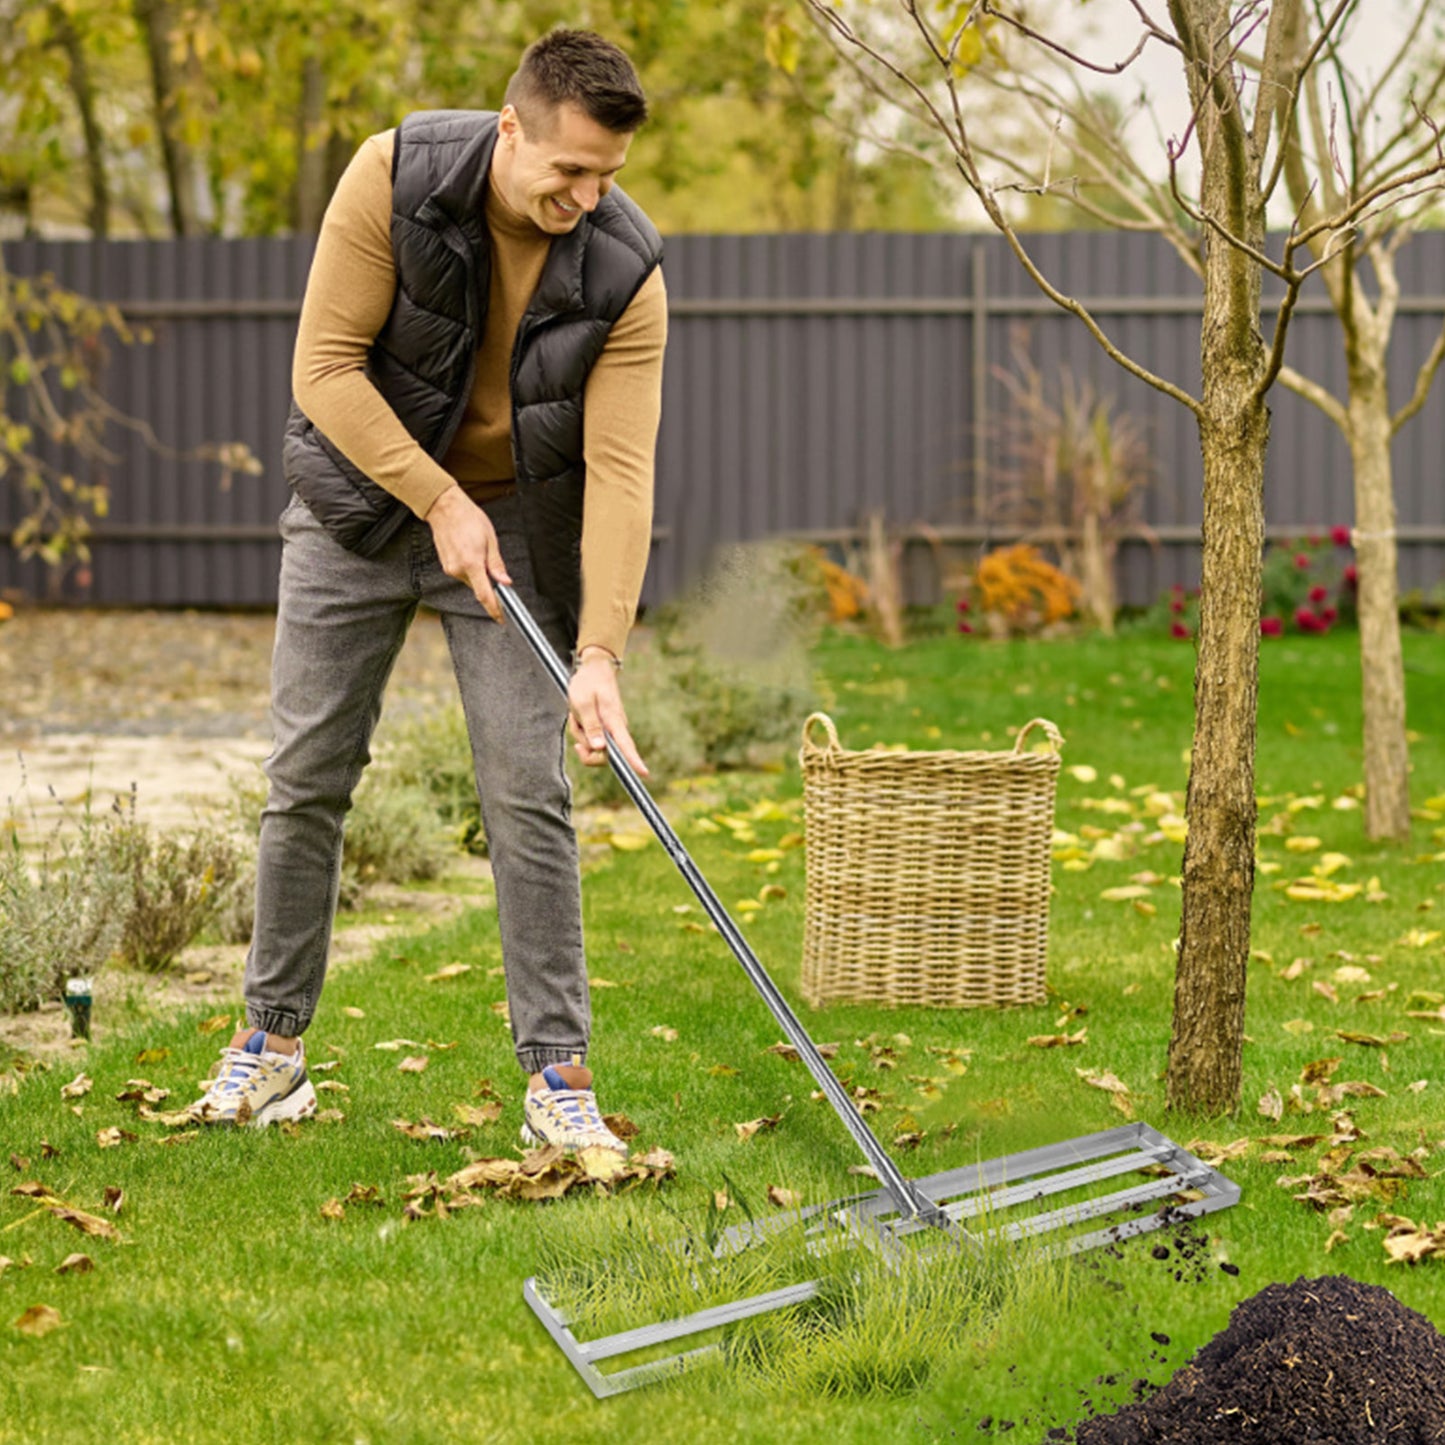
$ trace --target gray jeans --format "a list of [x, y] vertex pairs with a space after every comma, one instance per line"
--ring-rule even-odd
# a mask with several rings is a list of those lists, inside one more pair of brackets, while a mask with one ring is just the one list
[[[515, 628], [494, 624], [468, 587], [442, 572], [427, 524], [413, 518], [375, 558], [359, 558], [332, 540], [304, 505], [294, 499], [281, 516], [283, 547], [272, 685], [274, 748], [264, 767], [270, 786], [260, 830], [255, 926], [243, 983], [250, 1026], [289, 1037], [302, 1034], [312, 1020], [324, 981], [337, 896], [345, 814], [369, 756], [384, 689], [419, 602], [441, 615], [464, 709], [495, 884], [511, 1024], [518, 1061], [528, 1074], [587, 1052], [590, 1014], [581, 921], [578, 853], [564, 763], [566, 704]], [[556, 645], [561, 645], [558, 613], [535, 593], [515, 495], [486, 506], [516, 590]]]

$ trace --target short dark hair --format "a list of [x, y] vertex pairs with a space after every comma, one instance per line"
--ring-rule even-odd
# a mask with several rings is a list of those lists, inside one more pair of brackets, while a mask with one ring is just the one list
[[593, 121], [616, 134], [632, 134], [647, 118], [647, 103], [633, 63], [619, 47], [591, 30], [558, 28], [529, 45], [506, 89], [504, 103], [514, 107], [525, 130], [547, 128], [553, 111], [564, 103], [574, 103]]

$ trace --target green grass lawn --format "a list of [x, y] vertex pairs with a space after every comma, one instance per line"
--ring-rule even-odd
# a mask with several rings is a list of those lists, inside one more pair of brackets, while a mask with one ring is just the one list
[[[988, 1438], [1010, 1419], [1009, 1441], [1035, 1441], [1091, 1400], [1122, 1401], [1136, 1377], [1161, 1382], [1226, 1323], [1232, 1305], [1272, 1281], [1337, 1272], [1389, 1287], [1406, 1303], [1445, 1325], [1445, 1260], [1389, 1265], [1374, 1218], [1385, 1210], [1431, 1225], [1445, 1218], [1445, 1020], [1416, 1017], [1445, 1001], [1445, 803], [1430, 817], [1424, 801], [1445, 794], [1445, 651], [1436, 637], [1406, 637], [1418, 821], [1408, 847], [1367, 845], [1353, 790], [1359, 782], [1358, 659], [1353, 635], [1264, 645], [1258, 770], [1261, 840], [1241, 1114], [1232, 1120], [1167, 1115], [1162, 1077], [1169, 1032], [1181, 848], [1170, 836], [1187, 775], [1193, 654], [1188, 645], [1148, 638], [997, 645], [939, 636], [891, 654], [857, 636], [829, 635], [815, 652], [821, 693], [846, 746], [1004, 748], [1032, 716], [1052, 718], [1064, 733], [1047, 1003], [1009, 1012], [836, 1007], [802, 1016], [816, 1040], [840, 1044], [834, 1068], [884, 1095], [872, 1122], [886, 1142], [909, 1114], [923, 1140], [898, 1160], [917, 1176], [1120, 1124], [1116, 1103], [1075, 1071], [1110, 1070], [1127, 1085], [1135, 1113], [1182, 1143], [1251, 1141], [1223, 1167], [1245, 1189], [1241, 1205], [1206, 1221], [1207, 1249], [1187, 1262], [1137, 1244], [1029, 1286], [989, 1324], [959, 1319], [960, 1348], [940, 1355], [911, 1394], [828, 1394], [816, 1379], [764, 1390], [718, 1370], [600, 1404], [590, 1397], [522, 1302], [521, 1282], [545, 1258], [598, 1248], [655, 1220], [701, 1227], [718, 1189], [766, 1214], [771, 1185], [818, 1202], [857, 1191], [855, 1148], [800, 1066], [768, 1051], [779, 1031], [659, 847], [607, 848], [589, 868], [585, 896], [595, 1013], [594, 1056], [603, 1110], [623, 1110], [641, 1129], [636, 1145], [673, 1151], [678, 1175], [658, 1190], [609, 1199], [577, 1191], [548, 1206], [494, 1199], [442, 1219], [404, 1217], [409, 1177], [453, 1173], [475, 1154], [513, 1154], [523, 1081], [510, 1057], [494, 914], [479, 909], [333, 975], [307, 1045], [345, 1119], [284, 1133], [212, 1132], [162, 1148], [169, 1132], [113, 1098], [135, 1077], [172, 1090], [166, 1109], [192, 1097], [225, 1033], [202, 1033], [200, 1014], [146, 1026], [46, 1070], [11, 1059], [0, 1074], [0, 1255], [15, 1262], [0, 1272], [0, 1441], [601, 1441], [641, 1433], [651, 1440], [864, 1441]], [[785, 846], [775, 868], [746, 856], [802, 830], [796, 765], [779, 775], [736, 775], [662, 794], [688, 847], [729, 907], [778, 884], [744, 928], [782, 989], [797, 1002], [804, 914], [803, 850]], [[1340, 1133], [1343, 1110], [1363, 1134], [1352, 1150], [1419, 1151], [1426, 1178], [1378, 1182], [1347, 1219], [1317, 1212], [1275, 1181], [1320, 1173], [1326, 1144], [1277, 1151], [1261, 1135]], [[406, 1139], [393, 1120], [458, 1124], [453, 1109], [485, 1098], [488, 1080], [504, 1100], [501, 1119], [448, 1142]], [[1307, 1064], [1338, 1057], [1333, 1079], [1383, 1089], [1319, 1108], [1317, 1085], [1299, 1090], [1312, 1112], [1259, 1113], [1262, 1097], [1288, 1104]], [[38, 1180], [78, 1209], [107, 1215], [121, 1239], [87, 1239], [10, 1186]], [[59, 1311], [61, 1326], [34, 1338], [11, 1324], [38, 1303]], [[356, 1185], [377, 1186], [382, 1203], [320, 1213]], [[1028, 1038], [1083, 1029], [1085, 1043], [1044, 1050]], [[93, 1258], [93, 1273], [54, 1273], [73, 1250]], [[780, 1123], [741, 1142], [735, 1124], [775, 1115]], [[59, 1092], [82, 1069], [95, 1087], [74, 1101]], [[1382, 1046], [1344, 1041], [1339, 1032], [1408, 1037]], [[752, 841], [714, 821], [750, 812]], [[102, 1149], [96, 1135], [116, 1126], [138, 1138]], [[619, 809], [612, 832], [637, 834], [642, 821]], [[398, 1071], [403, 1055], [427, 1057], [424, 1073]], [[105, 1212], [106, 1189], [124, 1190], [119, 1213]], [[427, 981], [458, 961], [470, 971]]]

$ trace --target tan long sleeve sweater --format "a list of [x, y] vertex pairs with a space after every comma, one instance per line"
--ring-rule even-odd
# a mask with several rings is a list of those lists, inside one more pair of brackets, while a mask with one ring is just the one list
[[[364, 141], [336, 188], [323, 220], [303, 302], [293, 367], [293, 390], [300, 408], [351, 462], [422, 517], [453, 480], [480, 503], [513, 488], [509, 365], [516, 329], [540, 277], [551, 239], [487, 188], [486, 217], [494, 248], [489, 305], [471, 397], [457, 435], [440, 466], [415, 442], [364, 373], [369, 348], [390, 312], [397, 282], [390, 232], [393, 130]], [[622, 658], [635, 613], [650, 549], [655, 442], [660, 418], [662, 363], [667, 331], [666, 295], [661, 270], [656, 269], [613, 327], [584, 392], [584, 455], [587, 477], [582, 546], [582, 599], [578, 646], [599, 645]]]

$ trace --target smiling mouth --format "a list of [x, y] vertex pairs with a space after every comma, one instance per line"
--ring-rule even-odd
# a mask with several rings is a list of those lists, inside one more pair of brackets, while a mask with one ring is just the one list
[[574, 216], [579, 213], [580, 207], [567, 205], [554, 197], [553, 204], [565, 215], [570, 216]]

